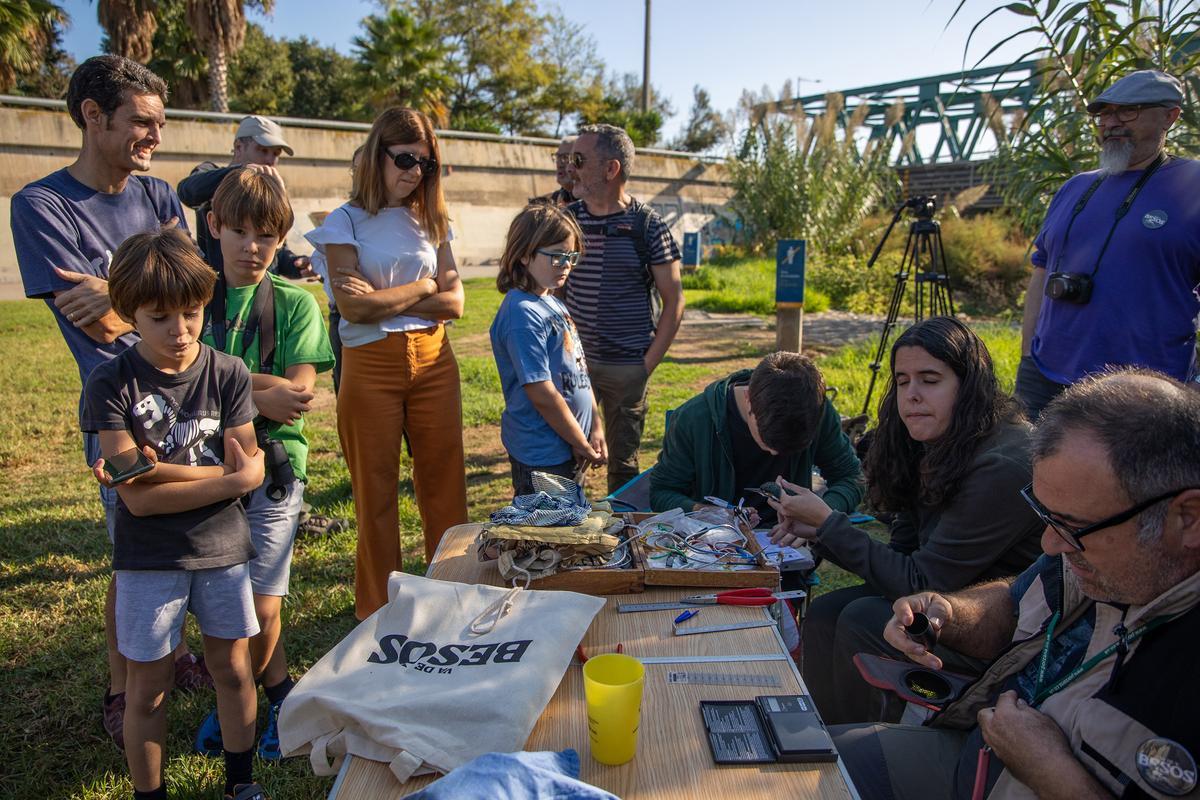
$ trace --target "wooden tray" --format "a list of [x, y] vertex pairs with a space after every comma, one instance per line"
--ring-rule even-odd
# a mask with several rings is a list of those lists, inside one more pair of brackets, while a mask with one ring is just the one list
[[[758, 565], [756, 569], [730, 571], [712, 570], [655, 568], [648, 566], [649, 561], [639, 539], [634, 539], [634, 550], [638, 563], [643, 564], [645, 586], [666, 586], [748, 588], [762, 587], [776, 590], [780, 584], [780, 574], [778, 568], [767, 563], [752, 531], [747, 538], [746, 549], [755, 555]], [[650, 513], [626, 513], [627, 524], [631, 526], [655, 515]]]
[[[544, 578], [533, 580], [529, 587], [535, 589], [574, 591], [594, 595], [626, 594], [643, 592], [645, 588], [644, 574], [645, 570], [640, 548], [631, 547], [631, 562], [628, 567], [620, 569], [588, 569], [559, 572]], [[623, 534], [629, 536], [635, 533], [627, 524]]]

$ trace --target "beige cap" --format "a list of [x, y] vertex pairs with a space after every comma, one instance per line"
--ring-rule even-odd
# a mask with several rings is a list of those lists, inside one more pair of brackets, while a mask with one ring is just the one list
[[294, 156], [294, 151], [283, 138], [282, 129], [278, 124], [267, 118], [260, 116], [252, 115], [241, 119], [235, 138], [253, 138], [255, 142], [264, 147], [281, 147], [290, 156]]

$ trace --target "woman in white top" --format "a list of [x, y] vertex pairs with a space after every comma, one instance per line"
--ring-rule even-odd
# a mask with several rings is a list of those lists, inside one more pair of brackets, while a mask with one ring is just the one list
[[332, 212], [307, 238], [325, 256], [340, 320], [339, 331], [343, 346], [343, 366], [337, 405], [339, 438], [350, 471], [358, 528], [356, 571], [356, 616], [362, 620], [386, 603], [388, 574], [403, 567], [398, 528], [397, 486], [403, 441], [407, 437], [412, 457], [412, 486], [423, 523], [426, 560], [430, 560], [445, 529], [467, 521], [459, 370], [442, 321], [461, 317], [465, 298], [450, 247], [449, 217], [440, 184], [440, 149], [430, 120], [419, 111], [395, 107], [382, 113], [375, 121], [364, 146], [350, 201]]

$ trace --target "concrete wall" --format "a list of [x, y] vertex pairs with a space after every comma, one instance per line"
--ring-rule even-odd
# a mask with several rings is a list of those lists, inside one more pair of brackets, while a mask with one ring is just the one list
[[[510, 220], [529, 198], [555, 189], [552, 157], [556, 143], [544, 140], [481, 138], [447, 132], [442, 138], [445, 191], [456, 235], [453, 248], [461, 264], [485, 264], [499, 256]], [[70, 163], [76, 156], [82, 136], [64, 110], [0, 106], [0, 294], [17, 297], [20, 282], [9, 225], [9, 200], [22, 186]], [[354, 149], [365, 140], [366, 131], [285, 125], [285, 135], [297, 154], [279, 164], [296, 213], [296, 223], [287, 240], [299, 253], [311, 250], [302, 235], [313, 227], [312, 213], [330, 211], [343, 202], [349, 190], [349, 162]], [[651, 204], [664, 216], [681, 242], [683, 232], [698, 230], [712, 221], [731, 196], [720, 166], [682, 155], [653, 152], [638, 154], [629, 193]], [[170, 112], [163, 143], [155, 153], [151, 174], [175, 185], [201, 161], [228, 162], [235, 122], [187, 119]], [[188, 224], [194, 227], [194, 215], [188, 212]]]

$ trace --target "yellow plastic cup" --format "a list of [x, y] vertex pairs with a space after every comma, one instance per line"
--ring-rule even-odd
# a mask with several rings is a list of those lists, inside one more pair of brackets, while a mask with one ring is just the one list
[[631, 760], [636, 752], [644, 677], [644, 668], [640, 661], [628, 655], [614, 653], [592, 656], [583, 665], [584, 686], [587, 708], [591, 755], [598, 762], [610, 765], [621, 765]]

